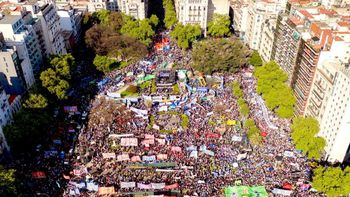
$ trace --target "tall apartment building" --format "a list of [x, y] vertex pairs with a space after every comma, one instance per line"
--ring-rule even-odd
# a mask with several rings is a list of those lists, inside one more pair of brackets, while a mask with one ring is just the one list
[[100, 10], [104, 10], [107, 9], [107, 5], [108, 1], [104, 0], [89, 0], [88, 7], [88, 11], [91, 12], [95, 12]]
[[244, 40], [245, 35], [247, 27], [248, 13], [249, 4], [247, 2], [241, 1], [236, 1], [235, 3], [230, 6], [232, 10], [233, 14], [233, 28], [236, 36], [237, 36], [242, 40]]
[[275, 34], [277, 18], [271, 18], [266, 20], [265, 21], [262, 26], [261, 35], [258, 51], [261, 57], [264, 62], [267, 62], [272, 59], [272, 51], [274, 44]]
[[259, 50], [261, 41], [262, 33], [263, 28], [264, 30], [264, 26], [270, 24], [265, 22], [268, 20], [272, 20], [276, 17], [279, 12], [284, 10], [286, 6], [287, 1], [256, 1], [250, 3], [248, 11], [247, 23], [245, 24], [247, 25], [244, 40], [248, 45], [251, 49]]
[[320, 131], [318, 135], [324, 137], [327, 143], [325, 149], [326, 154], [324, 159], [330, 162], [342, 162], [349, 159], [350, 153], [350, 134], [349, 130], [350, 126], [350, 74], [349, 63], [346, 64], [342, 63], [338, 60], [325, 60], [323, 63], [318, 65], [316, 70], [313, 84], [311, 88], [310, 102], [308, 104], [306, 110], [306, 115], [315, 117], [320, 122]]
[[76, 9], [69, 8], [67, 9], [62, 9], [57, 11], [58, 15], [59, 15], [61, 27], [62, 29], [62, 33], [64, 37], [65, 43], [65, 47], [67, 51], [70, 51], [74, 45], [78, 43], [80, 39], [81, 33], [81, 24], [83, 16], [83, 12]]
[[3, 89], [7, 92], [11, 94], [20, 94], [24, 92], [26, 88], [26, 85], [23, 70], [22, 72], [22, 67], [21, 62], [17, 54], [15, 47], [10, 47], [2, 46], [0, 49], [0, 83]]
[[346, 25], [341, 16], [336, 11], [317, 6], [311, 7], [302, 7], [296, 8], [288, 14], [281, 14], [279, 17], [276, 34], [276, 39], [274, 47], [273, 57], [289, 75], [289, 81], [294, 91], [294, 93], [297, 99], [296, 110], [296, 115], [304, 115], [311, 87], [315, 72], [316, 67], [320, 59], [331, 58], [336, 58], [337, 55], [339, 59], [348, 57], [348, 54], [343, 54], [348, 45], [344, 44], [344, 40], [347, 40], [349, 30], [345, 27]]
[[229, 1], [227, 0], [175, 0], [175, 8], [177, 16], [178, 21], [184, 24], [199, 24], [203, 30], [204, 28], [205, 32], [206, 30], [208, 22], [211, 20], [214, 14], [218, 14], [229, 15]]
[[[33, 29], [24, 26], [24, 22], [21, 16], [15, 16], [10, 15], [4, 16], [0, 19], [0, 29], [2, 33], [3, 37], [2, 43], [7, 46], [11, 46], [13, 47], [3, 52], [4, 57], [3, 58], [4, 61], [12, 62], [11, 65], [18, 70], [16, 76], [23, 76], [25, 87], [29, 88], [34, 84], [35, 80], [34, 81], [33, 66], [35, 66], [31, 64], [31, 60], [36, 53], [38, 46], [37, 40], [35, 38], [34, 34]], [[17, 55], [20, 61], [15, 60]], [[11, 81], [12, 74], [11, 76], [7, 76]], [[19, 93], [18, 90], [14, 92]], [[11, 66], [9, 63], [7, 65]], [[5, 63], [1, 65], [6, 65]], [[18, 73], [24, 73], [22, 74]]]
[[63, 54], [67, 53], [65, 46], [64, 39], [62, 34], [62, 30], [60, 22], [60, 19], [57, 13], [57, 11], [53, 4], [46, 4], [42, 6], [41, 6], [39, 12], [32, 14], [40, 20], [42, 27], [44, 40], [45, 42], [45, 55], [56, 54]]

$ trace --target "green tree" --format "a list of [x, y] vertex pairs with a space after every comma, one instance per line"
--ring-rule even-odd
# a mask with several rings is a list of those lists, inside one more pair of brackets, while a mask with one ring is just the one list
[[92, 16], [94, 19], [96, 23], [100, 23], [104, 25], [108, 25], [109, 23], [109, 16], [111, 12], [107, 10], [103, 9], [102, 9], [98, 11], [93, 13]]
[[346, 167], [343, 171], [341, 168], [337, 167], [329, 167], [325, 168], [321, 166], [320, 166], [313, 171], [312, 184], [313, 188], [315, 188], [318, 192], [322, 192], [328, 194], [326, 195], [332, 197], [341, 196], [345, 196], [349, 194], [350, 192], [350, 167]]
[[183, 25], [179, 23], [179, 24], [176, 25], [174, 29], [170, 34], [171, 38], [176, 39], [177, 41], [178, 46], [183, 49], [187, 49], [191, 47], [192, 42], [199, 38], [202, 34], [201, 29], [199, 25], [193, 25], [189, 24]]
[[237, 98], [241, 98], [245, 95], [244, 94], [241, 88], [240, 89], [240, 85], [239, 82], [235, 81], [233, 83], [232, 81], [231, 87], [232, 85], [232, 89], [233, 95]]
[[42, 109], [47, 107], [48, 106], [48, 102], [46, 98], [43, 95], [39, 94], [30, 94], [28, 99], [23, 103], [23, 105], [25, 108], [34, 109]]
[[208, 23], [208, 34], [215, 37], [220, 37], [229, 36], [230, 34], [230, 28], [229, 28], [231, 21], [230, 23], [230, 19], [228, 15], [214, 14], [213, 20], [212, 21]]
[[302, 150], [310, 159], [318, 159], [322, 156], [326, 142], [323, 137], [317, 137], [316, 135], [318, 134], [319, 130], [319, 126], [318, 122], [315, 118], [309, 117], [297, 117], [293, 119], [293, 123], [291, 127], [292, 131], [291, 137], [296, 147], [296, 149]]
[[255, 123], [253, 119], [247, 119], [244, 123], [244, 128], [250, 128], [256, 125], [255, 124]]
[[166, 28], [170, 28], [177, 23], [176, 14], [173, 2], [172, 0], [163, 0], [163, 7], [165, 11], [164, 23]]
[[15, 114], [13, 120], [15, 121], [11, 124], [9, 124], [4, 127], [4, 133], [8, 142], [12, 152], [17, 153], [29, 150], [33, 148], [44, 139], [45, 139], [46, 135], [50, 130], [52, 123], [52, 116], [49, 115], [45, 109], [28, 109], [24, 108]]
[[260, 66], [262, 66], [263, 62], [257, 50], [254, 50], [249, 60], [249, 64], [255, 67]]
[[219, 39], [214, 40], [207, 40], [195, 43], [193, 49], [192, 53], [193, 67], [197, 70], [203, 72], [207, 74], [211, 74], [215, 72], [229, 72], [233, 73], [237, 71], [247, 63], [247, 49], [239, 40]]
[[42, 82], [43, 87], [46, 87], [48, 91], [52, 94], [56, 95], [60, 100], [65, 99], [67, 98], [66, 93], [66, 92], [69, 88], [69, 83], [65, 80], [58, 76], [56, 72], [51, 68], [50, 68], [45, 71], [42, 72], [40, 76], [40, 79]]
[[157, 25], [158, 27], [159, 22], [159, 18], [155, 15], [151, 15], [151, 17], [149, 19], [149, 24], [151, 24], [154, 29]]
[[121, 29], [121, 32], [126, 35], [131, 37], [135, 38], [143, 43], [148, 46], [152, 43], [152, 39], [155, 34], [155, 33], [152, 27], [153, 23], [153, 22], [147, 19], [143, 19], [145, 20], [130, 20], [125, 23]]
[[287, 74], [282, 70], [280, 68], [278, 64], [274, 61], [270, 61], [264, 65], [256, 68], [253, 75], [257, 78], [257, 87], [256, 89], [259, 94], [261, 94], [266, 103], [267, 107], [271, 110], [275, 111], [279, 117], [284, 118], [291, 118], [294, 113], [294, 107], [296, 100], [294, 96], [291, 88], [285, 84], [288, 78]]
[[12, 169], [5, 169], [1, 164], [0, 167], [0, 195], [3, 196], [17, 196], [17, 193], [15, 185], [15, 174], [16, 170]]
[[102, 56], [96, 55], [94, 59], [93, 63], [96, 67], [96, 69], [106, 74], [107, 73], [109, 73], [114, 68], [118, 66], [118, 62], [114, 60], [109, 58], [106, 56]]

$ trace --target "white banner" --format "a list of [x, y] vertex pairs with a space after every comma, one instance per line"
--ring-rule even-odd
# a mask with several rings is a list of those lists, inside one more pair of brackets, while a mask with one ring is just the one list
[[136, 138], [121, 138], [121, 146], [138, 146], [138, 139]]
[[132, 188], [136, 187], [136, 183], [134, 182], [120, 182], [120, 187], [123, 188]]
[[102, 153], [103, 158], [105, 159], [112, 158], [116, 158], [116, 157], [115, 153]]
[[133, 134], [111, 134], [107, 137], [114, 138], [129, 137], [131, 137], [135, 135]]
[[148, 111], [147, 110], [143, 110], [132, 107], [130, 107], [130, 110], [138, 114], [147, 115], [148, 113]]
[[165, 183], [151, 183], [153, 189], [163, 189], [165, 187]]
[[121, 154], [123, 155], [118, 155], [117, 157], [117, 161], [126, 161], [130, 160], [129, 155], [127, 154]]

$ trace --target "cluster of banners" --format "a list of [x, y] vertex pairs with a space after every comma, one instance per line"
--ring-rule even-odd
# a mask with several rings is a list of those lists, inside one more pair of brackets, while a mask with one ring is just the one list
[[170, 184], [172, 185], [167, 185], [164, 183], [152, 183], [148, 184], [132, 182], [120, 182], [120, 187], [123, 188], [136, 188], [136, 187], [140, 189], [145, 189], [145, 190], [149, 189], [160, 190], [169, 190], [178, 188], [178, 183]]
[[[193, 146], [193, 145], [188, 147], [187, 146], [186, 151], [190, 153], [190, 157], [198, 158], [198, 155], [197, 146]], [[213, 151], [209, 150], [208, 150], [206, 145], [203, 145], [199, 146], [198, 150], [205, 154], [206, 154], [210, 156], [215, 156], [215, 153]], [[214, 144], [211, 146], [215, 146]]]
[[142, 161], [147, 162], [160, 161], [168, 159], [168, 155], [166, 154], [150, 155], [146, 155], [142, 156], [142, 160], [140, 156], [134, 156], [130, 157], [129, 154], [123, 154], [116, 156], [116, 154], [114, 153], [102, 153], [102, 157], [105, 159], [118, 159], [116, 160], [120, 162], [125, 161], [140, 162]]

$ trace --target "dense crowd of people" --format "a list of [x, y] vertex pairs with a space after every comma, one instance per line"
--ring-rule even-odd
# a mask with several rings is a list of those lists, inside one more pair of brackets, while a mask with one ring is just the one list
[[[158, 194], [189, 196], [223, 196], [223, 187], [237, 184], [250, 186], [261, 185], [270, 191], [274, 188], [284, 188], [287, 184], [289, 189], [301, 196], [306, 195], [309, 172], [306, 158], [291, 145], [289, 122], [278, 118], [268, 111], [255, 92], [255, 79], [250, 75], [253, 70], [247, 69], [235, 74], [215, 74], [216, 79], [222, 79], [218, 83], [225, 84], [216, 86], [207, 83], [205, 89], [196, 83], [201, 76], [197, 76], [189, 66], [191, 58], [189, 53], [185, 53], [174, 44], [168, 40], [168, 32], [159, 35], [156, 40], [162, 48], [156, 48], [146, 59], [119, 70], [113, 71], [99, 84], [100, 92], [92, 102], [88, 125], [81, 129], [74, 152], [73, 165], [74, 170], [65, 176], [70, 183], [65, 195], [74, 195], [83, 192], [106, 194], [117, 193], [125, 196], [135, 192], [151, 192]], [[109, 96], [131, 84], [135, 85], [139, 74], [157, 76], [164, 69], [173, 72], [180, 68], [187, 70], [186, 80], [169, 81], [173, 84], [178, 84], [181, 88], [181, 92], [162, 92], [163, 87], [152, 93], [151, 88], [139, 89], [137, 99], [117, 98]], [[231, 81], [238, 81], [243, 89], [245, 98], [250, 108], [250, 116], [265, 134], [263, 144], [254, 146], [249, 143], [242, 125], [245, 120], [239, 113], [237, 101], [232, 94]]]

